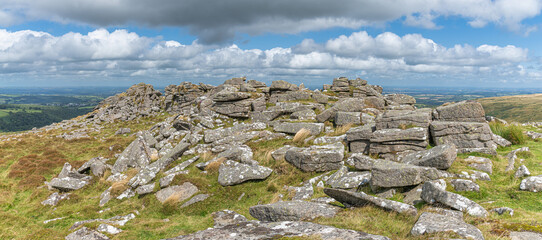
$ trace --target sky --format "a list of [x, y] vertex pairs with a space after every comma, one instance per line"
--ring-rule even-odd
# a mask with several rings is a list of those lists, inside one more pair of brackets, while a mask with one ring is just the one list
[[431, 87], [542, 88], [542, 0], [344, 0], [334, 1], [312, 0], [227, 0], [76, 0], [0, 0], [0, 87], [124, 86], [142, 82], [163, 86], [189, 81], [217, 85], [230, 78], [243, 76], [269, 83], [280, 79], [312, 86], [331, 82], [334, 77], [363, 78], [374, 84], [386, 86]]

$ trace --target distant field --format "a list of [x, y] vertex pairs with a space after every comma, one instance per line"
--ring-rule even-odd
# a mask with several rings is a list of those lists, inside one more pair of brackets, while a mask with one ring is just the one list
[[493, 116], [504, 119], [508, 121], [524, 122], [535, 121], [542, 121], [542, 94], [531, 94], [529, 95], [524, 95], [508, 96], [498, 97], [482, 98], [477, 100], [483, 105], [486, 115]]

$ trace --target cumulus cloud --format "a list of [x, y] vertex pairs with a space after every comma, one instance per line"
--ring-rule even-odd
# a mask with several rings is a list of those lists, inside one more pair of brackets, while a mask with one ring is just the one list
[[197, 35], [202, 43], [216, 43], [230, 40], [240, 33], [254, 34], [271, 33], [295, 33], [341, 27], [354, 29], [373, 24], [378, 24], [403, 18], [406, 25], [415, 26], [432, 29], [439, 28], [433, 21], [442, 16], [458, 16], [467, 19], [472, 27], [482, 27], [491, 22], [515, 31], [529, 31], [530, 27], [523, 24], [524, 20], [539, 15], [542, 8], [542, 0], [440, 0], [436, 1], [424, 0], [391, 0], [387, 1], [369, 0], [344, 0], [339, 3], [333, 1], [317, 0], [278, 0], [268, 1], [236, 0], [220, 1], [182, 0], [145, 1], [119, 0], [114, 1], [98, 0], [0, 0], [0, 24], [12, 24], [14, 20], [8, 20], [7, 10], [14, 11], [28, 20], [43, 19], [66, 23], [79, 23], [102, 27], [121, 26], [134, 23], [149, 26], [168, 26], [187, 27], [193, 35]]
[[318, 43], [311, 39], [305, 39], [297, 45], [288, 48], [256, 49], [243, 49], [235, 45], [225, 46], [204, 45], [195, 41], [190, 44], [140, 36], [122, 29], [110, 32], [104, 29], [98, 29], [87, 34], [70, 33], [60, 36], [54, 36], [48, 33], [27, 30], [11, 32], [0, 28], [0, 74], [13, 76], [17, 74], [36, 78], [46, 76], [84, 76], [96, 78], [141, 77], [156, 79], [171, 77], [186, 79], [224, 79], [236, 76], [249, 76], [272, 80], [278, 78], [309, 80], [313, 78], [329, 79], [342, 75], [354, 77], [364, 75], [401, 79], [405, 80], [417, 75], [445, 78], [453, 75], [464, 74], [480, 77], [498, 76], [503, 77], [510, 77], [514, 72], [523, 76], [531, 76], [534, 71], [517, 67], [528, 60], [528, 50], [510, 45], [506, 46], [484, 45], [477, 46], [459, 45], [449, 48], [443, 46], [418, 34], [408, 34], [401, 37], [388, 31], [373, 37], [364, 31], [355, 32], [348, 36], [343, 35], [323, 43]]

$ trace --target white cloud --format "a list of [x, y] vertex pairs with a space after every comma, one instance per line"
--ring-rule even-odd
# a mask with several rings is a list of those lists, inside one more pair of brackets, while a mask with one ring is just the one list
[[15, 23], [15, 15], [25, 20], [49, 20], [64, 23], [72, 23], [103, 27], [115, 26], [120, 27], [132, 24], [147, 26], [167, 26], [186, 27], [204, 43], [224, 42], [233, 39], [237, 34], [288, 33], [295, 33], [340, 27], [354, 29], [369, 25], [376, 25], [402, 18], [405, 25], [434, 29], [439, 28], [434, 21], [440, 17], [456, 16], [466, 19], [472, 27], [482, 27], [490, 23], [502, 26], [514, 31], [528, 32], [531, 27], [523, 24], [524, 20], [539, 15], [542, 8], [542, 0], [405, 0], [401, 1], [395, 0], [380, 1], [370, 0], [344, 0], [339, 3], [325, 0], [281, 0], [265, 1], [243, 0], [214, 1], [188, 0], [166, 0], [158, 2], [149, 0], [143, 1], [121, 0], [110, 1], [100, 0], [0, 0], [0, 24], [8, 25]]
[[411, 77], [428, 79], [434, 77], [448, 78], [459, 74], [482, 78], [495, 77], [511, 77], [515, 73], [528, 77], [537, 71], [517, 66], [529, 61], [528, 50], [511, 45], [505, 46], [481, 45], [477, 47], [462, 44], [447, 48], [418, 34], [409, 34], [402, 36], [387, 32], [373, 37], [364, 31], [355, 32], [348, 36], [343, 35], [320, 44], [311, 39], [304, 40], [299, 45], [288, 48], [256, 49], [242, 49], [235, 45], [225, 46], [204, 45], [195, 41], [187, 45], [174, 41], [167, 41], [139, 36], [135, 33], [124, 30], [117, 30], [110, 32], [104, 29], [99, 29], [86, 34], [70, 33], [60, 36], [54, 36], [48, 33], [25, 30], [13, 32], [0, 29], [0, 74], [7, 75], [19, 74], [31, 78], [68, 76], [73, 75], [112, 79], [130, 76], [154, 79], [169, 77], [185, 79], [223, 79], [235, 76], [260, 76], [266, 79], [280, 78], [301, 79], [323, 78], [328, 79], [341, 75], [352, 76], [362, 75], [401, 79], [405, 81]]

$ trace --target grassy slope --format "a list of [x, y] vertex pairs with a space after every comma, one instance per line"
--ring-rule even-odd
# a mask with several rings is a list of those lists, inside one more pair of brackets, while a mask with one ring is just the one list
[[[94, 183], [80, 190], [73, 192], [69, 200], [61, 201], [57, 207], [45, 207], [40, 204], [51, 192], [42, 187], [44, 180], [49, 180], [59, 172], [64, 162], [68, 161], [77, 167], [90, 158], [97, 156], [112, 158], [135, 138], [129, 135], [119, 136], [113, 134], [119, 127], [129, 127], [133, 130], [147, 129], [160, 119], [144, 119], [137, 122], [125, 122], [106, 125], [102, 132], [90, 134], [98, 139], [83, 139], [68, 142], [54, 137], [61, 131], [52, 131], [43, 136], [26, 135], [23, 140], [0, 143], [0, 219], [0, 239], [61, 239], [69, 233], [70, 226], [77, 221], [98, 218], [107, 218], [117, 215], [124, 215], [137, 210], [140, 214], [123, 227], [124, 232], [111, 238], [116, 239], [155, 239], [172, 237], [205, 229], [212, 226], [211, 212], [226, 209], [234, 210], [250, 218], [248, 207], [261, 203], [270, 203], [279, 199], [279, 194], [290, 196], [283, 186], [297, 184], [319, 174], [311, 173], [303, 173], [284, 161], [273, 161], [268, 153], [286, 144], [295, 144], [288, 140], [279, 140], [249, 144], [255, 152], [254, 159], [262, 164], [273, 168], [274, 172], [267, 180], [248, 182], [237, 186], [223, 187], [217, 184], [217, 169], [209, 169], [206, 175], [191, 165], [189, 175], [178, 175], [172, 184], [179, 184], [188, 181], [198, 186], [203, 193], [209, 193], [213, 196], [188, 208], [180, 209], [180, 204], [170, 205], [161, 205], [152, 194], [122, 201], [112, 200], [103, 207], [98, 207], [99, 195], [111, 185], [104, 181], [108, 174], [100, 179], [93, 179]], [[487, 219], [466, 217], [466, 221], [475, 225], [483, 231], [486, 239], [498, 239], [507, 234], [509, 228], [529, 228], [528, 224], [534, 223], [534, 229], [541, 228], [538, 222], [542, 220], [542, 209], [539, 193], [518, 191], [520, 181], [512, 178], [513, 173], [503, 173], [507, 160], [501, 157], [513, 149], [523, 146], [529, 146], [534, 154], [519, 157], [525, 159], [525, 163], [533, 175], [542, 174], [542, 167], [537, 159], [542, 158], [542, 143], [528, 141], [525, 145], [499, 149], [499, 157], [490, 157], [494, 162], [494, 171], [489, 182], [478, 181], [481, 189], [480, 193], [460, 193], [479, 203], [487, 209], [504, 206], [512, 207], [515, 211], [514, 216], [490, 214]], [[384, 211], [370, 206], [361, 208], [349, 209], [340, 212], [336, 217], [329, 219], [317, 219], [315, 222], [388, 236], [393, 239], [415, 239], [408, 234], [417, 218]], [[467, 156], [462, 154], [449, 170], [456, 173], [469, 168], [462, 160]], [[42, 221], [59, 217], [66, 218], [46, 224]], [[316, 189], [315, 197], [324, 196], [322, 189]], [[186, 156], [171, 165], [173, 166], [193, 156]], [[95, 227], [98, 223], [90, 223], [85, 226]], [[213, 157], [205, 154], [202, 161]], [[104, 209], [111, 209], [101, 214], [97, 212]], [[398, 193], [393, 199], [401, 200]], [[244, 193], [244, 198], [237, 200]], [[108, 150], [113, 145], [113, 151]], [[441, 234], [442, 237], [451, 235]]]
[[508, 121], [526, 122], [533, 121], [542, 121], [542, 113], [540, 110], [542, 107], [542, 94], [532, 94], [530, 95], [519, 95], [513, 96], [495, 97], [478, 99], [477, 101], [481, 103], [485, 109], [486, 115], [493, 116], [504, 119]]

